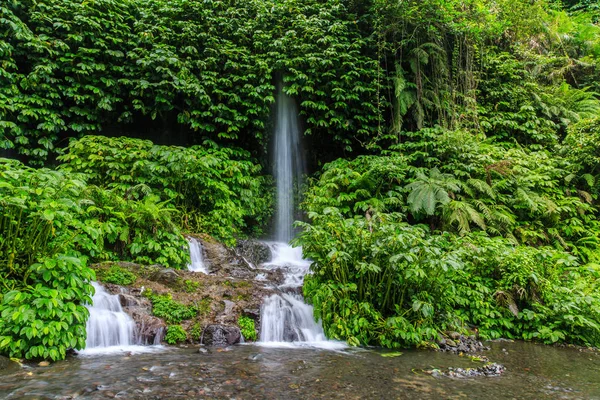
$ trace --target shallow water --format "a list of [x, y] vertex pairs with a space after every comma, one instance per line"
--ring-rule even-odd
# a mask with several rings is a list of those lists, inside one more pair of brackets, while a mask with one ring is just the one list
[[492, 350], [485, 353], [492, 361], [505, 365], [507, 370], [502, 376], [455, 379], [424, 374], [420, 370], [429, 368], [472, 367], [480, 365], [457, 355], [424, 351], [406, 351], [399, 357], [382, 357], [383, 350], [350, 349], [335, 351], [312, 348], [273, 348], [250, 345], [240, 345], [224, 349], [208, 349], [208, 353], [199, 353], [197, 348], [163, 348], [151, 353], [131, 354], [127, 353], [96, 356], [70, 356], [67, 360], [55, 363], [48, 367], [27, 367], [15, 373], [0, 374], [0, 399], [55, 399], [77, 397], [97, 399], [113, 398], [142, 399], [179, 398], [258, 399], [319, 399], [323, 398], [358, 399], [462, 399], [600, 399], [600, 354], [518, 342], [510, 343], [491, 343]]

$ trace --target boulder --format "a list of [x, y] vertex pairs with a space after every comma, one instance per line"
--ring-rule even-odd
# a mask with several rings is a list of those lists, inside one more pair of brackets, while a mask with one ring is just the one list
[[140, 307], [132, 307], [130, 308], [125, 308], [124, 311], [129, 314], [136, 323], [137, 333], [140, 339], [143, 344], [158, 344], [162, 341], [166, 327], [165, 322], [161, 319], [150, 314], [150, 311]]
[[239, 328], [231, 326], [221, 325], [208, 325], [204, 330], [203, 335], [202, 333], [201, 343], [206, 345], [213, 346], [224, 346], [236, 344], [240, 342], [241, 338], [241, 333]]
[[210, 240], [201, 241], [202, 243], [205, 258], [204, 261], [211, 273], [218, 272], [222, 267], [227, 265], [231, 263], [235, 258], [233, 253], [226, 247], [222, 244], [218, 242]]
[[0, 373], [8, 372], [13, 371], [19, 369], [19, 364], [13, 361], [6, 357], [2, 356], [0, 356]]
[[162, 284], [169, 286], [174, 285], [179, 283], [180, 277], [178, 273], [174, 270], [170, 268], [156, 268], [151, 275], [149, 279]]
[[238, 242], [237, 253], [247, 261], [253, 264], [255, 267], [260, 264], [270, 261], [272, 257], [271, 251], [268, 245], [262, 242], [255, 240], [242, 240]]

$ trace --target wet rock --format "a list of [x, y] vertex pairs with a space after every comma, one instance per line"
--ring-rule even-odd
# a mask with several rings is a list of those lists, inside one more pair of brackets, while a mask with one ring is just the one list
[[158, 344], [162, 341], [166, 327], [165, 322], [161, 319], [152, 315], [151, 312], [142, 308], [129, 309], [127, 308], [123, 310], [132, 317], [136, 324], [137, 332], [142, 343], [147, 344]]
[[255, 321], [259, 319], [260, 317], [260, 308], [255, 308], [249, 309], [251, 308], [247, 308], [243, 309], [243, 314], [247, 316], [252, 317]]
[[234, 310], [236, 310], [236, 303], [229, 300], [223, 299], [223, 310], [220, 314], [216, 319], [217, 322], [221, 324], [236, 323], [238, 313]]
[[15, 362], [14, 362], [8, 358], [1, 356], [0, 357], [0, 371], [5, 372], [14, 370], [19, 368], [19, 364]]
[[454, 340], [458, 340], [460, 339], [462, 335], [460, 333], [452, 331], [448, 331], [450, 332], [446, 332], [446, 334], [450, 339]]
[[285, 279], [285, 277], [284, 273], [282, 269], [276, 268], [278, 269], [269, 270], [265, 271], [266, 276], [266, 280], [267, 280], [272, 284], [275, 286], [278, 286], [284, 283]]
[[225, 346], [239, 343], [241, 338], [241, 333], [239, 328], [231, 326], [221, 325], [208, 325], [204, 330], [202, 337], [202, 343], [206, 345], [213, 346]]
[[272, 257], [271, 251], [268, 245], [264, 243], [260, 242], [256, 240], [243, 240], [238, 242], [237, 253], [255, 266], [270, 261]]
[[435, 377], [467, 378], [484, 377], [492, 377], [499, 376], [506, 371], [503, 365], [495, 363], [489, 363], [483, 366], [475, 368], [456, 368], [450, 367], [444, 370], [434, 368], [434, 369], [424, 370], [422, 371]]
[[120, 293], [119, 296], [119, 300], [122, 307], [139, 307], [143, 306], [142, 301], [144, 299], [141, 299], [132, 295], [124, 293]]
[[221, 270], [226, 276], [238, 279], [249, 280], [253, 280], [256, 275], [256, 271], [255, 271], [242, 260], [234, 260], [233, 262], [224, 266]]
[[447, 337], [440, 337], [438, 340], [439, 351], [459, 353], [474, 353], [489, 350], [489, 347], [483, 345], [481, 341], [478, 341], [474, 335], [468, 336], [462, 335], [456, 332], [446, 332]]
[[233, 262], [235, 258], [233, 253], [226, 247], [222, 244], [213, 240], [201, 240], [202, 246], [203, 246], [205, 259], [204, 258], [205, 265], [210, 269], [208, 270], [212, 273], [220, 271], [224, 267]]

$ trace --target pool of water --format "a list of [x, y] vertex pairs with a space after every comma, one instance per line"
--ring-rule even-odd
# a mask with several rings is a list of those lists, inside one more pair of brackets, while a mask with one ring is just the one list
[[455, 378], [435, 377], [422, 372], [429, 368], [474, 367], [482, 364], [454, 354], [409, 350], [396, 357], [384, 357], [386, 350], [353, 349], [333, 350], [301, 347], [275, 348], [251, 345], [241, 345], [220, 349], [214, 348], [200, 354], [197, 348], [157, 348], [154, 352], [137, 353], [133, 352], [98, 355], [75, 355], [46, 367], [28, 365], [16, 372], [0, 373], [0, 399], [15, 399], [121, 398], [130, 399], [201, 398], [230, 399], [434, 399], [600, 399], [600, 354], [591, 352], [525, 343], [491, 343], [492, 349], [484, 353], [490, 360], [504, 365], [507, 371], [500, 377]]

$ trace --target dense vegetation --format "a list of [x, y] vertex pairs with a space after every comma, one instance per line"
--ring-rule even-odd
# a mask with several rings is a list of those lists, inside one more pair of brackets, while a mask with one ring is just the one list
[[[29, 168], [14, 160], [0, 159], [0, 331], [0, 352], [17, 357], [63, 359], [68, 348], [82, 348], [85, 343], [85, 324], [88, 314], [85, 304], [91, 302], [93, 271], [86, 266], [88, 262], [123, 260], [182, 268], [189, 262], [187, 242], [182, 233], [192, 228], [208, 232], [230, 243], [247, 228], [256, 229], [268, 210], [270, 196], [263, 191], [264, 179], [256, 173], [261, 169], [248, 161], [233, 159], [246, 153], [229, 150], [154, 146], [151, 142], [124, 138], [86, 137], [72, 143], [61, 158], [64, 162], [57, 170]], [[132, 284], [136, 277], [117, 267], [113, 267], [102, 275], [103, 281], [121, 284]], [[158, 297], [155, 306], [166, 315], [189, 315], [184, 311], [172, 310], [173, 303]], [[181, 317], [166, 320], [179, 322]]]
[[561, 4], [546, 2], [472, 2], [432, 1], [394, 3], [382, 1], [374, 4], [381, 22], [378, 39], [388, 68], [392, 93], [387, 148], [381, 155], [360, 157], [351, 161], [341, 159], [327, 165], [307, 193], [305, 204], [309, 220], [298, 242], [313, 261], [314, 275], [308, 278], [303, 288], [330, 336], [354, 343], [390, 346], [424, 345], [436, 341], [442, 331], [476, 329], [483, 338], [511, 337], [552, 343], [562, 341], [587, 345], [600, 346], [599, 258], [597, 141], [600, 104], [597, 93], [600, 28], [597, 24], [597, 7], [580, 3], [564, 9]]
[[[181, 268], [188, 262], [184, 232], [205, 232], [231, 244], [240, 236], [261, 234], [268, 223], [272, 207], [270, 179], [266, 178], [271, 113], [277, 81], [299, 102], [306, 137], [319, 145], [309, 149], [313, 166], [322, 167], [308, 187], [303, 205], [308, 216], [298, 241], [315, 264], [303, 288], [330, 336], [358, 344], [398, 346], [429, 344], [443, 331], [477, 328], [482, 338], [509, 337], [600, 346], [600, 240], [598, 199], [600, 187], [600, 6], [590, 0], [366, 0], [257, 0], [237, 1], [137, 0], [56, 1], [11, 0], [0, 4], [0, 147], [25, 162], [0, 161], [0, 353], [29, 358], [63, 358], [67, 349], [83, 347], [92, 273], [87, 262], [123, 260]], [[157, 312], [183, 314], [169, 323], [178, 324], [186, 315], [167, 298], [155, 297]], [[163, 146], [121, 135], [181, 142], [189, 147]], [[184, 340], [180, 326], [170, 326], [169, 341]], [[125, 283], [132, 280], [114, 268], [108, 279]]]

